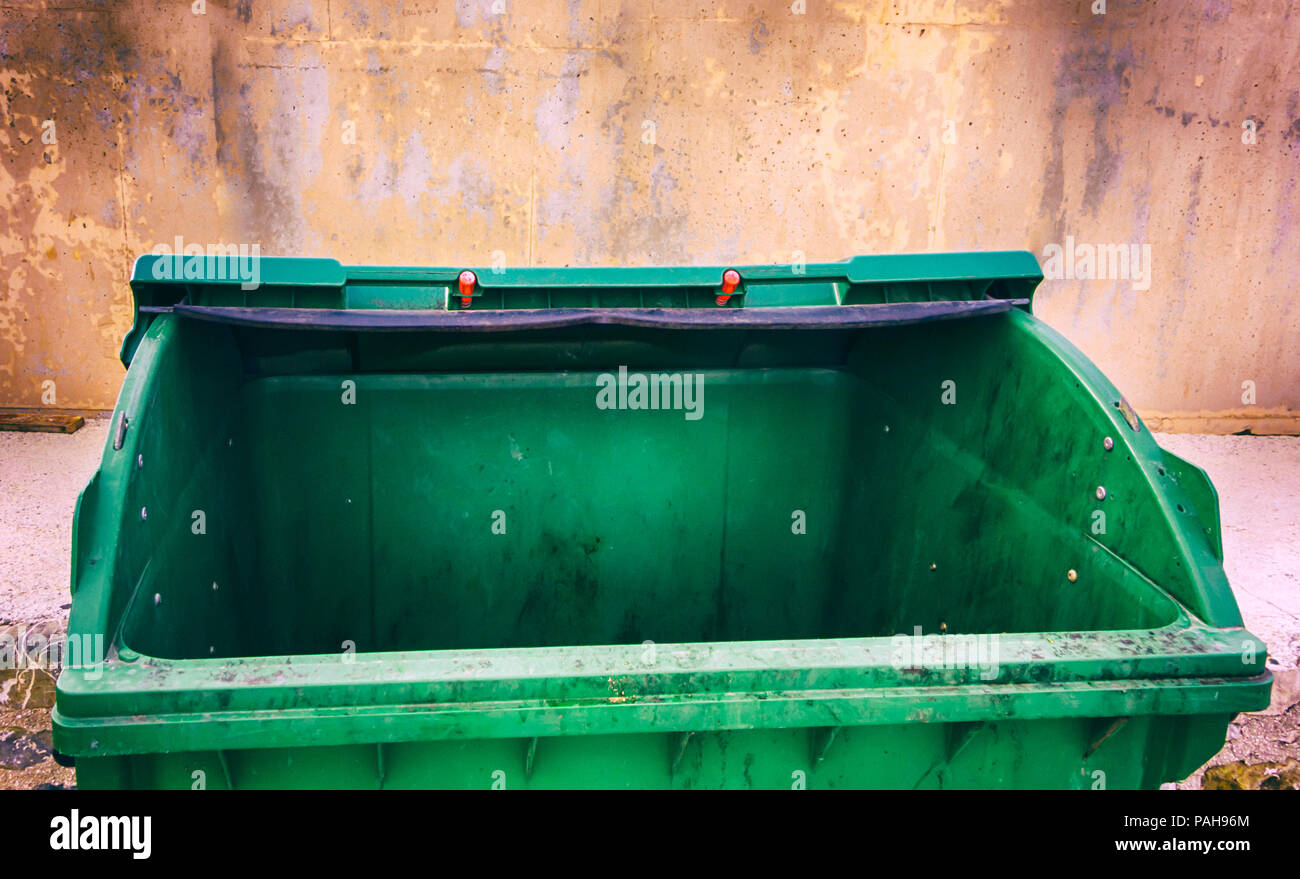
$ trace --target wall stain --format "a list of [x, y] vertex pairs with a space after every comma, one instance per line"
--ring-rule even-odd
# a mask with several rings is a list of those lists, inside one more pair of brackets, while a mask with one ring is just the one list
[[[638, 5], [578, 0], [521, 15], [515, 2], [495, 16], [487, 3], [459, 3], [455, 17], [431, 3], [209, 3], [204, 17], [173, 6], [124, 0], [95, 9], [0, 10], [0, 326], [0, 404], [39, 405], [39, 375], [57, 378], [61, 406], [111, 407], [122, 377], [115, 353], [132, 315], [126, 277], [135, 256], [164, 241], [260, 243], [263, 253], [329, 256], [351, 263], [487, 265], [499, 251], [508, 265], [772, 262], [923, 249], [1027, 248], [1041, 254], [1045, 241], [1148, 242], [1154, 251], [1155, 283], [1144, 292], [1121, 280], [1045, 283], [1035, 306], [1112, 375], [1139, 407], [1165, 411], [1234, 409], [1240, 391], [1224, 375], [1269, 375], [1274, 396], [1261, 405], [1300, 407], [1300, 319], [1285, 287], [1254, 271], [1240, 280], [1244, 316], [1258, 331], [1223, 340], [1220, 280], [1256, 253], [1273, 265], [1300, 264], [1295, 155], [1300, 148], [1300, 86], [1278, 75], [1275, 58], [1300, 39], [1297, 17], [1269, 21], [1222, 4], [1154, 7], [1120, 4], [1081, 27], [1073, 7], [927, 2], [886, 10], [809, 3], [807, 15], [650, 14]], [[1241, 123], [1256, 119], [1258, 143], [1243, 145]], [[42, 123], [57, 123], [58, 143], [42, 143]]]

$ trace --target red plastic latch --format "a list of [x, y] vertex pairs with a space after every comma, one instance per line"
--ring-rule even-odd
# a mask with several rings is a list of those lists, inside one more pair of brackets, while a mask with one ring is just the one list
[[741, 279], [739, 273], [735, 270], [728, 269], [723, 273], [722, 288], [722, 294], [715, 299], [718, 306], [725, 306], [729, 300], [730, 296], [734, 294], [740, 283]]
[[461, 308], [469, 308], [471, 304], [471, 294], [477, 282], [477, 278], [474, 272], [466, 270], [460, 273], [458, 280], [458, 285], [461, 298]]

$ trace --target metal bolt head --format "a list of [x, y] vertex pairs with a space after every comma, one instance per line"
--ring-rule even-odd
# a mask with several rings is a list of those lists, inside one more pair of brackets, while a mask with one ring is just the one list
[[937, 564], [933, 563], [931, 563], [929, 567], [931, 571], [933, 571], [937, 570]]
[[1076, 570], [1070, 569], [1067, 573], [1067, 578], [1071, 583], [1076, 582], [1078, 578], [1078, 574]]
[[1107, 495], [1106, 489], [1102, 486], [1098, 486], [1096, 490], [1096, 496], [1098, 500], [1104, 500]]
[[1114, 441], [1112, 437], [1106, 436], [1103, 441], [1103, 446], [1106, 451], [1111, 451], [1114, 447]]

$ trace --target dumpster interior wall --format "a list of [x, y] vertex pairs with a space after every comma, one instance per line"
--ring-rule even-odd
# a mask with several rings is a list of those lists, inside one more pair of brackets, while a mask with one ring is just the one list
[[[1086, 3], [813, 3], [510, 3], [499, 16], [486, 4], [369, 4], [319, 0], [191, 4], [126, 0], [109, 4], [7, 4], [0, 12], [4, 162], [0, 163], [0, 406], [110, 409], [123, 376], [116, 349], [132, 318], [127, 277], [133, 258], [160, 245], [258, 245], [263, 255], [310, 255], [384, 264], [575, 265], [818, 261], [853, 253], [1029, 248], [1046, 262], [1056, 246], [1077, 270], [1043, 283], [1036, 313], [1085, 350], [1157, 430], [1296, 432], [1300, 422], [1300, 313], [1281, 267], [1300, 265], [1300, 109], [1300, 18], [1281, 0], [1248, 5], [1111, 2], [1100, 16]], [[1098, 279], [1078, 280], [1087, 247], [1099, 255]], [[1137, 262], [1111, 265], [1122, 249]]]
[[[1106, 452], [1096, 434], [1112, 429], [1081, 384], [1066, 377], [1048, 329], [1015, 311], [1004, 320], [972, 319], [884, 329], [790, 332], [600, 329], [462, 335], [385, 335], [233, 328], [181, 320], [156, 324], [140, 351], [155, 377], [135, 418], [142, 475], [127, 490], [121, 585], [105, 623], [137, 651], [169, 658], [329, 653], [350, 642], [366, 652], [614, 644], [887, 636], [922, 629], [963, 633], [1161, 628], [1178, 619], [1177, 598], [1203, 618], [1238, 626], [1237, 611], [1205, 597], [1181, 560], [1176, 537], [1129, 452]], [[703, 386], [694, 408], [610, 414], [593, 403], [598, 373], [621, 364], [650, 371], [667, 356]], [[1081, 474], [1095, 474], [1109, 486], [1114, 532], [1109, 550], [1077, 527], [1097, 503]], [[928, 388], [951, 374], [970, 397], [938, 407]], [[202, 509], [205, 540], [194, 550], [194, 513]], [[456, 363], [475, 363], [475, 373], [436, 372]]]

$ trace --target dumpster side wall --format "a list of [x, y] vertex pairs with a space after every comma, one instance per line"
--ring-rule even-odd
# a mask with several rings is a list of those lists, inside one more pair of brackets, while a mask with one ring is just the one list
[[242, 449], [234, 446], [240, 415], [236, 394], [241, 378], [239, 355], [227, 328], [163, 319], [154, 323], [142, 343], [119, 398], [100, 469], [78, 500], [73, 547], [73, 602], [68, 631], [104, 635], [106, 647], [144, 643], [159, 649], [194, 649], [196, 639], [227, 652], [266, 616], [244, 613], [241, 576], [251, 570], [253, 533], [239, 517], [247, 508], [247, 483], [242, 477]]
[[161, 247], [259, 246], [262, 253], [331, 256], [349, 263], [527, 265], [818, 261], [860, 252], [1030, 248], [1049, 270], [1037, 311], [1097, 362], [1154, 426], [1170, 429], [1297, 430], [1300, 314], [1275, 269], [1300, 263], [1297, 84], [1300, 20], [1280, 0], [1248, 5], [1110, 3], [1100, 16], [1087, 4], [685, 4], [668, 16], [643, 4], [575, 3], [565, 11], [462, 9], [306, 2], [205, 5], [134, 3], [11, 5], [0, 10], [6, 121], [0, 179], [0, 279], [0, 406], [110, 408], [122, 374], [115, 352], [132, 319], [126, 277], [135, 256]]
[[[1089, 577], [1117, 578], [1110, 565], [1119, 558], [1175, 597], [1194, 613], [1216, 626], [1240, 626], [1241, 618], [1217, 557], [1218, 500], [1198, 483], [1180, 481], [1151, 435], [1140, 423], [1135, 431], [1122, 415], [1120, 393], [1078, 350], [1034, 316], [1014, 311], [1005, 315], [968, 322], [894, 328], [865, 335], [848, 360], [851, 368], [876, 382], [899, 420], [916, 434], [912, 450], [904, 438], [894, 452], [905, 462], [918, 452], [928, 459], [913, 467], [895, 493], [904, 529], [935, 527], [933, 553], [942, 553], [944, 519], [967, 508], [969, 518], [957, 529], [963, 546], [997, 544], [1004, 552], [987, 558], [969, 576], [999, 569], [1006, 584], [1024, 580], [1041, 584], [1035, 591], [1054, 608], [1068, 608], [1072, 593], [1098, 601], [1084, 585]], [[1006, 594], [1005, 601], [1025, 602], [1024, 594]]]

